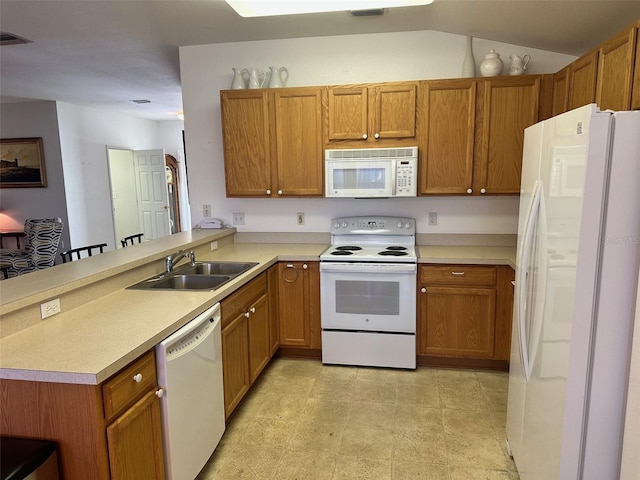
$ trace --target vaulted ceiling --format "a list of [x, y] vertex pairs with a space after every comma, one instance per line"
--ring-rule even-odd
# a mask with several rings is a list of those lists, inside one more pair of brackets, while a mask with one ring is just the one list
[[[1, 0], [0, 5], [0, 30], [30, 39], [33, 43], [0, 47], [0, 93], [2, 102], [24, 99], [58, 100], [113, 109], [153, 119], [175, 119], [175, 112], [182, 111], [178, 46], [284, 38], [422, 30], [432, 30], [478, 37], [501, 42], [579, 56], [640, 18], [640, 1], [590, 0], [557, 1], [503, 0], [438, 0], [427, 6], [390, 9], [381, 17], [353, 17], [346, 12], [247, 19], [240, 17], [222, 0], [130, 0], [126, 1], [82, 0]], [[153, 98], [153, 104], [145, 108], [142, 115], [130, 99]]]

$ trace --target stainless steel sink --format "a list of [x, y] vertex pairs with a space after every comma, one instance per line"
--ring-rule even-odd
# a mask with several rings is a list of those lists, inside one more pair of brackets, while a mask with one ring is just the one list
[[147, 279], [128, 287], [130, 289], [153, 290], [214, 290], [257, 265], [257, 262], [197, 262], [183, 265], [170, 272], [161, 274]]
[[173, 275], [160, 281], [152, 282], [151, 288], [156, 289], [187, 290], [212, 290], [219, 287], [223, 284], [229, 281], [232, 277], [225, 275], [184, 275]]
[[225, 275], [236, 276], [241, 274], [258, 264], [257, 262], [197, 262], [193, 265], [189, 264], [179, 269], [179, 273], [201, 275]]

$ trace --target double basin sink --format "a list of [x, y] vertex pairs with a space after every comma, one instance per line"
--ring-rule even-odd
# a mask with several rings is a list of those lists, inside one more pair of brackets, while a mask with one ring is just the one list
[[215, 290], [258, 264], [257, 262], [193, 262], [181, 266], [171, 271], [160, 274], [142, 281], [129, 287], [129, 289], [154, 290]]

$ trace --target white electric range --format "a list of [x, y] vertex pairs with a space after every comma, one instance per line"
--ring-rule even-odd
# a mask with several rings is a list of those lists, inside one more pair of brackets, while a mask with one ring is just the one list
[[416, 326], [416, 291], [417, 257], [415, 247], [415, 220], [411, 218], [380, 216], [333, 218], [331, 226], [331, 245], [320, 257], [322, 349], [322, 363], [403, 368], [416, 368], [415, 344]]

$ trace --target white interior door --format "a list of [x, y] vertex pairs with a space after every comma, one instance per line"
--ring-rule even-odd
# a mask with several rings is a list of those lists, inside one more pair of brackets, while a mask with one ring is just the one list
[[153, 150], [134, 150], [134, 160], [138, 198], [138, 204], [140, 223], [146, 240], [157, 238], [171, 234], [168, 204], [168, 195], [165, 168], [165, 158], [163, 149], [155, 149]]

